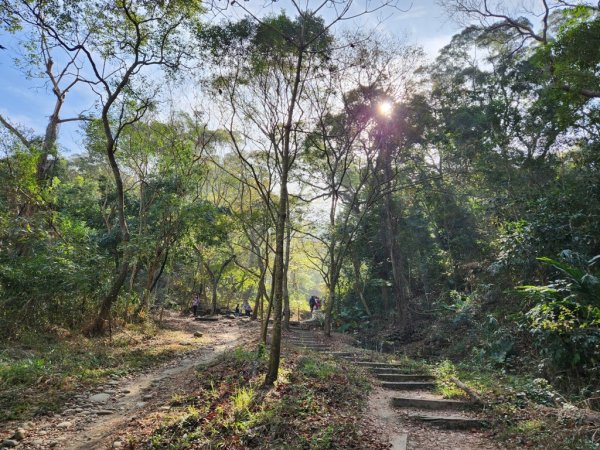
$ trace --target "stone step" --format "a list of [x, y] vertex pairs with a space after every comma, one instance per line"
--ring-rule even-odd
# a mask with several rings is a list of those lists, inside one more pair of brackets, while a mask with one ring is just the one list
[[379, 373], [375, 375], [379, 380], [386, 381], [394, 382], [411, 381], [431, 381], [435, 380], [435, 377], [431, 375], [421, 374], [395, 373], [389, 373]]
[[329, 349], [329, 347], [310, 346], [304, 345], [295, 345], [295, 347], [306, 349], [322, 351], [325, 351]]
[[422, 409], [441, 410], [466, 410], [474, 408], [476, 406], [471, 402], [447, 399], [429, 399], [405, 397], [392, 397], [391, 401], [392, 406], [400, 408], [409, 407]]
[[462, 416], [439, 416], [419, 414], [409, 414], [410, 418], [428, 423], [442, 428], [455, 429], [461, 429], [480, 428], [488, 425], [487, 421], [480, 419]]
[[372, 372], [377, 375], [380, 374], [403, 374], [418, 375], [422, 376], [427, 374], [417, 373], [412, 373], [408, 370], [404, 368], [399, 368], [395, 367], [391, 368], [381, 367], [371, 367], [368, 371]]
[[369, 369], [376, 369], [380, 368], [387, 369], [404, 369], [404, 367], [398, 364], [388, 363], [383, 363], [370, 361], [360, 360], [354, 360], [353, 363], [358, 366]]
[[329, 350], [330, 347], [328, 346], [324, 346], [322, 347], [318, 345], [308, 345], [296, 344], [292, 344], [295, 346], [301, 348], [307, 348], [311, 350], [323, 350], [321, 351]]
[[354, 355], [353, 353], [347, 352], [328, 352], [329, 355], [333, 357], [340, 357], [338, 358], [350, 357]]
[[435, 384], [431, 382], [408, 381], [406, 382], [382, 382], [381, 385], [384, 388], [394, 390], [410, 390], [429, 389], [433, 389], [435, 386]]

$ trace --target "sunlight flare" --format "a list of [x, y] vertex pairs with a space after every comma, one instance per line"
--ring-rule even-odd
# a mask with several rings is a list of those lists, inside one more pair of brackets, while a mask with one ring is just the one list
[[393, 104], [390, 100], [386, 100], [380, 102], [377, 107], [379, 114], [386, 117], [390, 116], [393, 110]]

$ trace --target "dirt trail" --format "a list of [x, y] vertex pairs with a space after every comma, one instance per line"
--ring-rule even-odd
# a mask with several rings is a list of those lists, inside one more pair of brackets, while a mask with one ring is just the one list
[[[158, 368], [126, 377], [114, 378], [91, 392], [81, 392], [68, 404], [63, 412], [53, 417], [39, 419], [28, 423], [26, 439], [21, 442], [19, 449], [40, 449], [89, 450], [126, 447], [125, 436], [159, 421], [161, 417], [169, 413], [169, 403], [174, 395], [185, 392], [185, 387], [195, 379], [194, 368], [201, 364], [210, 363], [226, 351], [244, 342], [243, 337], [253, 334], [249, 329], [255, 325], [240, 320], [230, 321], [226, 319], [211, 323], [193, 321], [187, 318], [171, 319], [169, 325], [171, 329], [181, 331], [190, 338], [186, 341], [190, 347], [190, 351], [176, 357]], [[201, 331], [204, 335], [200, 343], [193, 336], [193, 331]]]

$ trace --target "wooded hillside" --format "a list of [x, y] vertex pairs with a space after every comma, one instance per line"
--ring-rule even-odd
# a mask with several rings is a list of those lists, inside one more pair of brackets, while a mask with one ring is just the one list
[[[443, 0], [448, 16], [465, 26], [433, 59], [418, 46], [355, 24], [380, 12], [404, 14], [397, 1], [384, 0], [363, 5], [338, 1], [265, 13], [244, 1], [225, 5], [191, 1], [5, 1], [0, 1], [3, 56], [44, 87], [37, 94], [51, 98], [44, 134], [33, 133], [0, 103], [0, 336], [9, 346], [17, 346], [32, 334], [105, 336], [132, 325], [152, 322], [166, 309], [189, 314], [197, 295], [200, 315], [232, 312], [248, 301], [254, 319], [261, 320], [261, 343], [270, 342], [266, 386], [278, 380], [281, 335], [291, 320], [307, 319], [311, 294], [323, 299], [323, 314], [316, 319], [326, 332], [352, 333], [367, 348], [477, 367], [484, 372], [517, 374], [549, 383], [549, 389], [585, 408], [600, 408], [600, 8], [591, 2], [539, 1], [513, 5], [475, 0]], [[75, 153], [62, 151], [61, 125], [80, 123], [80, 146]], [[7, 384], [15, 360], [0, 354], [0, 380]], [[90, 102], [78, 102], [83, 91]]]

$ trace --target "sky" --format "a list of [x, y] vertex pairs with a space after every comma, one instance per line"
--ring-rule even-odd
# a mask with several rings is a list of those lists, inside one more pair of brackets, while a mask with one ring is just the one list
[[[27, 78], [16, 65], [14, 60], [22, 55], [17, 37], [2, 33], [0, 37], [0, 44], [7, 48], [0, 51], [0, 114], [14, 125], [37, 134], [42, 134], [54, 104], [54, 97], [44, 80]], [[429, 58], [435, 57], [437, 51], [450, 42], [451, 37], [460, 30], [460, 26], [450, 20], [443, 9], [437, 4], [437, 0], [398, 0], [398, 9], [377, 13], [350, 23], [345, 23], [343, 27], [353, 28], [360, 27], [371, 28], [376, 27], [376, 32], [398, 38], [411, 44], [416, 44], [422, 47]], [[62, 113], [63, 118], [76, 116], [83, 110], [91, 108], [96, 98], [86, 87], [81, 86], [68, 94]], [[80, 125], [76, 122], [62, 124], [59, 133], [59, 145], [64, 154], [82, 153], [82, 141]], [[289, 7], [284, 0], [277, 2], [269, 0], [251, 0], [243, 3], [245, 7], [262, 12], [269, 11], [276, 13]], [[217, 18], [235, 15], [240, 17], [245, 13], [239, 7], [237, 11], [230, 9]], [[362, 6], [370, 0], [355, 0], [355, 5]], [[329, 14], [325, 9], [324, 14]]]

